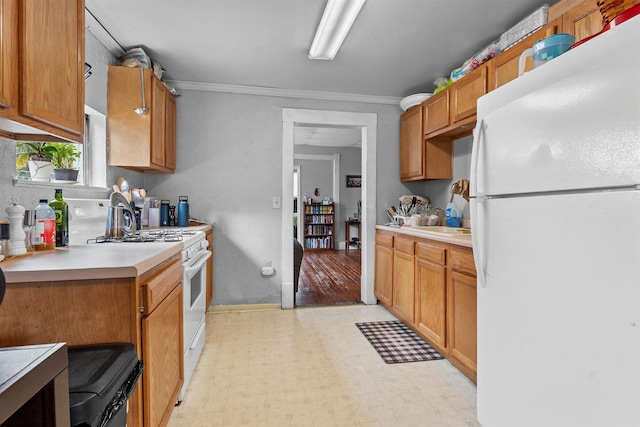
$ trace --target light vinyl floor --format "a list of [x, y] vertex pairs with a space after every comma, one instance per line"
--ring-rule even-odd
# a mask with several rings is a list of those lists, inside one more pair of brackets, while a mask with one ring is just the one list
[[207, 314], [206, 344], [182, 404], [175, 407], [169, 423], [169, 427], [250, 426], [420, 426], [445, 427], [478, 426], [476, 419], [476, 386], [445, 360], [386, 365], [356, 326], [356, 322], [396, 319], [381, 306], [350, 305], [346, 306]]

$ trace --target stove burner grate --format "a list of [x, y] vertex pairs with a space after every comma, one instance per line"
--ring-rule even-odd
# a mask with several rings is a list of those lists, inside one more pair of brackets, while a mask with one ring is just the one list
[[152, 230], [141, 230], [132, 235], [128, 235], [122, 238], [107, 238], [104, 236], [100, 236], [92, 239], [88, 239], [86, 243], [127, 243], [168, 242], [179, 242], [183, 240], [183, 236], [188, 237], [194, 236], [197, 232], [196, 230], [160, 230], [154, 229]]

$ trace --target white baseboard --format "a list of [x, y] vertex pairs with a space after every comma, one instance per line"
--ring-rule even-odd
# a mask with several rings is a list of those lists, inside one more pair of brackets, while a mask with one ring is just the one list
[[228, 305], [209, 306], [208, 312], [216, 313], [225, 312], [252, 311], [277, 310], [281, 310], [281, 304], [275, 303], [268, 304], [250, 304]]

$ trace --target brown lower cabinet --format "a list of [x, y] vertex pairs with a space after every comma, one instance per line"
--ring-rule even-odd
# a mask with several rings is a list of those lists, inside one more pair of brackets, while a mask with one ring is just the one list
[[393, 295], [393, 302], [392, 306], [396, 315], [412, 325], [415, 321], [415, 307], [416, 295], [415, 291], [414, 266], [415, 261], [414, 250], [414, 244], [412, 239], [408, 239], [403, 236], [397, 236], [394, 240], [393, 267], [393, 279], [392, 283]]
[[477, 337], [476, 276], [472, 249], [467, 247], [385, 230], [376, 230], [376, 246], [374, 288], [376, 296], [381, 304], [409, 326], [427, 341], [465, 375], [475, 382], [477, 373]]
[[140, 359], [144, 362], [142, 377], [129, 400], [129, 409], [127, 415], [127, 426], [152, 427], [167, 425], [183, 381], [183, 341], [182, 274], [181, 257], [179, 253], [137, 277], [84, 280], [62, 280], [41, 282], [7, 283], [7, 292], [0, 311], [0, 347], [5, 347], [55, 342], [66, 342], [68, 346], [116, 342], [127, 342], [135, 345]]
[[447, 348], [446, 314], [447, 292], [446, 253], [446, 247], [432, 243], [416, 242], [418, 255], [415, 264], [415, 282], [416, 290], [418, 297], [416, 327], [419, 332], [432, 343], [442, 348]]

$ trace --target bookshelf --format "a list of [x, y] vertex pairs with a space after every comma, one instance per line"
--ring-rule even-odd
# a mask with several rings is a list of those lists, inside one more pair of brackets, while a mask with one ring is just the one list
[[310, 204], [304, 204], [304, 246], [305, 250], [319, 250], [334, 249], [334, 242], [335, 212], [333, 203], [329, 204], [314, 203]]

